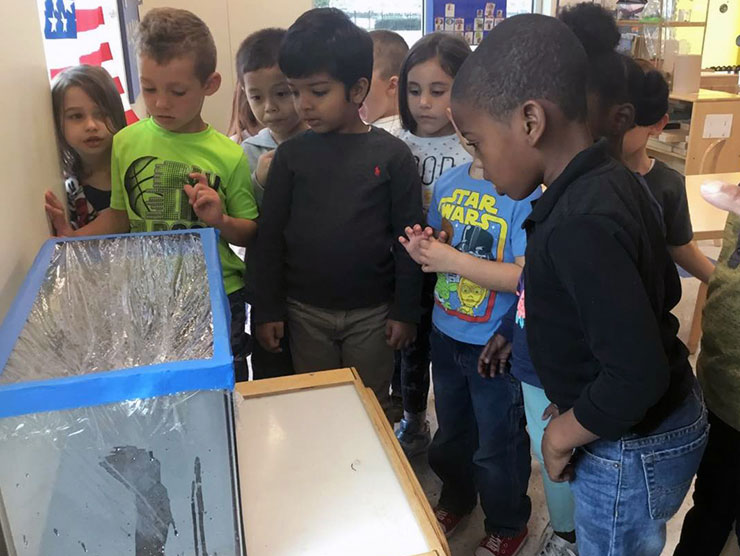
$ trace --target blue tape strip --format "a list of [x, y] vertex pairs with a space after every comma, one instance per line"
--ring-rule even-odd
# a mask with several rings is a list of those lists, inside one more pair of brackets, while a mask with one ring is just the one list
[[44, 279], [56, 244], [66, 241], [80, 241], [118, 237], [170, 235], [187, 233], [200, 235], [208, 276], [213, 324], [213, 357], [208, 360], [196, 360], [175, 362], [37, 381], [0, 385], [0, 417], [105, 404], [128, 400], [173, 394], [178, 392], [209, 389], [232, 389], [234, 385], [233, 360], [229, 342], [228, 300], [224, 290], [218, 248], [218, 234], [214, 229], [204, 229], [97, 236], [48, 240], [41, 248], [4, 321], [0, 327], [0, 370], [4, 367], [21, 332]]

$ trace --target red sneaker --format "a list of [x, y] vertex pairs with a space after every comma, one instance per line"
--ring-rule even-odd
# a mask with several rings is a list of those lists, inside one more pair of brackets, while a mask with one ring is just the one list
[[463, 520], [465, 516], [459, 516], [439, 506], [434, 511], [435, 516], [443, 532], [447, 538], [450, 538]]
[[525, 544], [527, 539], [528, 531], [526, 526], [523, 531], [515, 537], [505, 537], [489, 534], [483, 539], [473, 555], [475, 556], [514, 556], [519, 553]]

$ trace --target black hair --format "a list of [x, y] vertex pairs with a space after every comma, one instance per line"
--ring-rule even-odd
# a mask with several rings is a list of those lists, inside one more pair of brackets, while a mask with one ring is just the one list
[[289, 28], [282, 42], [279, 53], [279, 67], [288, 78], [302, 78], [322, 72], [326, 72], [333, 78], [343, 83], [349, 100], [349, 89], [363, 77], [371, 82], [373, 66], [373, 44], [368, 32], [358, 27], [341, 11], [335, 8], [315, 8], [304, 13]]
[[241, 43], [236, 55], [236, 70], [238, 81], [242, 81], [245, 73], [273, 67], [278, 65], [278, 58], [281, 42], [286, 34], [286, 30], [278, 28], [266, 28], [251, 34]]
[[650, 126], [660, 121], [668, 111], [669, 105], [669, 87], [664, 75], [649, 62], [645, 60], [634, 60], [630, 58], [627, 63], [636, 65], [640, 72], [630, 71], [631, 79], [636, 81], [636, 85], [632, 87], [636, 112], [635, 123], [640, 126]]
[[554, 18], [536, 14], [523, 14], [506, 19], [492, 30], [463, 65], [454, 82], [452, 92], [454, 102], [470, 102], [476, 107], [484, 110], [495, 119], [502, 121], [515, 109], [528, 100], [542, 99], [554, 103], [569, 120], [584, 121], [586, 116], [586, 103], [584, 83], [586, 75], [586, 55], [579, 41], [565, 25]]
[[381, 78], [387, 80], [394, 76], [399, 76], [403, 61], [409, 50], [409, 48], [403, 37], [397, 33], [389, 30], [374, 30], [369, 33], [373, 42], [374, 71], [379, 74]]
[[460, 68], [471, 53], [470, 47], [466, 41], [457, 35], [439, 32], [435, 32], [424, 36], [412, 46], [402, 64], [399, 75], [399, 90], [398, 95], [399, 113], [403, 128], [415, 134], [417, 124], [410, 111], [408, 103], [408, 73], [415, 66], [436, 58], [442, 68], [450, 77], [455, 78]]
[[668, 84], [658, 70], [644, 71], [634, 59], [615, 51], [621, 36], [614, 18], [607, 10], [597, 4], [585, 2], [564, 9], [558, 17], [574, 32], [581, 42], [588, 56], [588, 68], [587, 89], [597, 95], [604, 106], [612, 106], [616, 104], [631, 103], [635, 110], [635, 123], [642, 126], [651, 125], [660, 120], [668, 110]]

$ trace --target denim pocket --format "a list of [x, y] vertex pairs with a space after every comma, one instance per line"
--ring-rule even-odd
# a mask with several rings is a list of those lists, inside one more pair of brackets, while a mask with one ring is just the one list
[[708, 440], [708, 427], [705, 427], [702, 433], [698, 438], [687, 444], [664, 450], [641, 455], [647, 488], [650, 515], [652, 519], [667, 519], [673, 516], [680, 507], [687, 493], [700, 462]]

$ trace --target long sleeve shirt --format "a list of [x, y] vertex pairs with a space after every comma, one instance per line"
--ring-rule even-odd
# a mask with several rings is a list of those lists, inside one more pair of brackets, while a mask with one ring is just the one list
[[397, 240], [406, 226], [422, 222], [421, 187], [414, 159], [406, 145], [383, 130], [372, 128], [370, 132], [359, 134], [319, 133], [308, 131], [283, 143], [278, 147], [268, 175], [256, 248], [258, 267], [256, 305], [259, 323], [285, 320], [287, 297], [325, 309], [346, 310], [391, 303], [389, 318], [406, 322], [417, 322], [419, 317], [422, 273]]
[[679, 322], [670, 312], [682, 295], [676, 268], [667, 250], [665, 239], [646, 193], [631, 172], [608, 156], [602, 142], [578, 154], [538, 201], [525, 224], [528, 234], [525, 272], [527, 331], [531, 357], [549, 399], [563, 410], [573, 408], [577, 420], [594, 434], [614, 440], [629, 432], [645, 433], [656, 427], [686, 397], [693, 380], [686, 347], [677, 338]]

